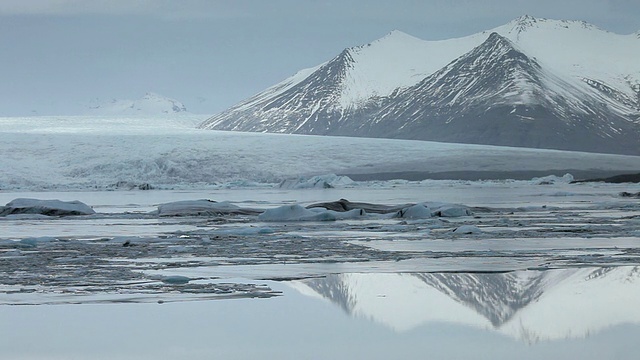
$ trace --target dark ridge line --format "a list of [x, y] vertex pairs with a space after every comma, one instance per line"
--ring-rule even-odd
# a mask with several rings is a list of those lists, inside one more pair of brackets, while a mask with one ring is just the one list
[[[575, 182], [596, 181], [594, 180], [585, 180], [599, 178], [607, 179], [620, 176], [629, 175], [629, 170], [589, 170], [567, 169], [552, 169], [548, 170], [527, 170], [505, 171], [477, 171], [469, 170], [434, 172], [424, 171], [408, 171], [386, 172], [364, 173], [351, 173], [348, 171], [336, 175], [347, 176], [355, 181], [377, 181], [400, 180], [416, 181], [429, 180], [463, 180], [467, 181], [488, 180], [530, 180], [533, 178], [555, 175], [560, 177], [568, 173], [572, 175], [577, 179]], [[639, 179], [634, 182], [640, 182], [640, 174], [632, 174]]]
[[622, 174], [608, 177], [604, 178], [596, 178], [581, 180], [572, 181], [571, 183], [599, 182], [612, 183], [640, 183], [640, 173], [636, 173], [632, 174]]

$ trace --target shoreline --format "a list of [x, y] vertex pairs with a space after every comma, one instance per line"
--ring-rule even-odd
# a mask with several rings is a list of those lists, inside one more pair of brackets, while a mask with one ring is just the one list
[[487, 180], [526, 180], [553, 175], [560, 177], [568, 173], [575, 177], [576, 182], [587, 182], [606, 181], [610, 178], [624, 176], [623, 178], [632, 180], [624, 182], [640, 182], [640, 174], [632, 172], [628, 170], [596, 170], [560, 169], [553, 169], [551, 170], [531, 170], [509, 171], [446, 171], [440, 172], [418, 171], [380, 172], [376, 173], [341, 173], [337, 175], [346, 176], [355, 181], [377, 181], [400, 180], [416, 181], [429, 180], [466, 180], [470, 181]]

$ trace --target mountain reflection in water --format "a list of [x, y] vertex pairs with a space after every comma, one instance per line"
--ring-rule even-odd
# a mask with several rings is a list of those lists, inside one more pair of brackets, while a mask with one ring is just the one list
[[627, 324], [640, 324], [640, 308], [636, 305], [640, 297], [640, 267], [607, 267], [603, 268], [581, 268], [541, 271], [519, 271], [503, 273], [399, 273], [372, 274], [350, 273], [295, 281], [290, 284], [304, 294], [324, 297], [354, 316], [368, 318], [400, 332], [433, 322], [456, 323], [493, 330], [527, 342], [585, 337], [616, 325]]

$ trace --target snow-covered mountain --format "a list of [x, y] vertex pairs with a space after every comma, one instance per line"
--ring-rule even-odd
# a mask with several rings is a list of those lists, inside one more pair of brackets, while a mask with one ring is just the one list
[[267, 132], [397, 138], [631, 154], [640, 154], [640, 61], [640, 41], [636, 34], [624, 35], [613, 34], [583, 22], [540, 19], [524, 16], [503, 26], [467, 37], [441, 41], [424, 41], [397, 31], [369, 44], [347, 49], [333, 59], [314, 68], [305, 70], [205, 121], [200, 127], [211, 129]]
[[183, 114], [188, 112], [185, 105], [178, 101], [155, 93], [147, 93], [142, 98], [135, 100], [119, 100], [113, 99], [107, 102], [99, 102], [90, 106], [87, 116], [88, 115], [108, 116], [119, 115], [128, 115], [149, 116], [173, 114]]
[[584, 337], [613, 326], [628, 323], [640, 324], [640, 312], [634, 304], [640, 293], [640, 267], [614, 267], [610, 268], [580, 268], [539, 272], [531, 271], [521, 271], [506, 273], [428, 273], [406, 274], [340, 274], [319, 278], [294, 281], [291, 285], [306, 295], [322, 297], [338, 305], [351, 315], [370, 319], [398, 331], [408, 331], [419, 326], [437, 322], [456, 323], [496, 331], [529, 342], [558, 339]]

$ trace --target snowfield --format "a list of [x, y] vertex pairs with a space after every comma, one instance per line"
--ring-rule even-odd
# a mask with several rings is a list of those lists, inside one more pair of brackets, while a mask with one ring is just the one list
[[194, 126], [205, 117], [187, 115], [178, 117], [152, 118], [66, 117], [0, 118], [0, 190], [107, 190], [138, 188], [231, 188], [274, 184], [293, 179], [299, 183], [286, 186], [312, 186], [300, 183], [319, 175], [334, 174], [376, 178], [381, 173], [457, 173], [448, 177], [454, 179], [466, 172], [503, 172], [536, 171], [542, 175], [562, 175], [569, 171], [601, 171], [597, 174], [639, 172], [640, 157], [529, 149], [398, 140], [226, 132], [199, 130]]

